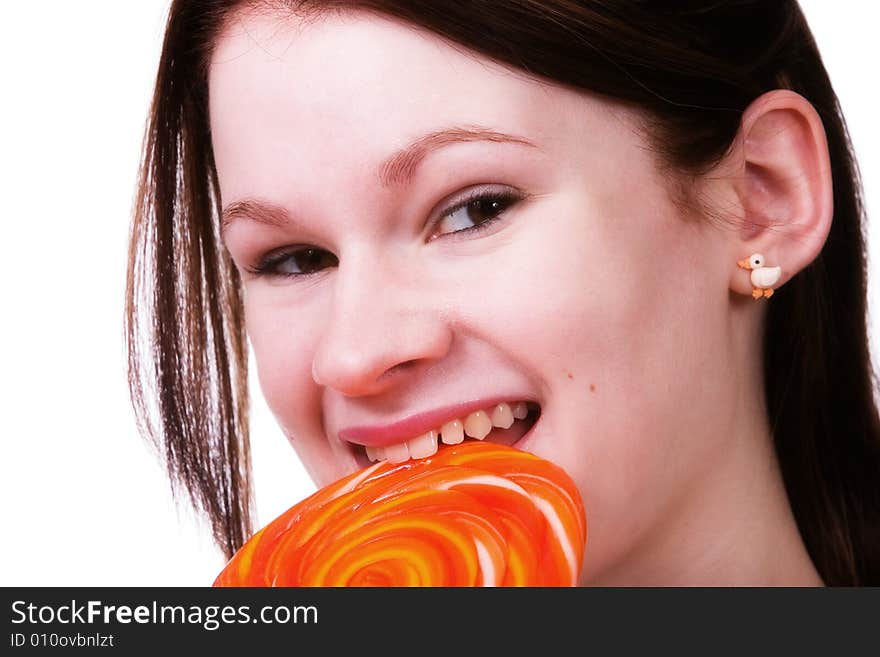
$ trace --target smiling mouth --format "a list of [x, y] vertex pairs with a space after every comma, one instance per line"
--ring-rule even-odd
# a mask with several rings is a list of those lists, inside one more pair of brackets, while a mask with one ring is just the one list
[[541, 406], [534, 402], [519, 402], [515, 404], [500, 404], [493, 408], [475, 412], [466, 417], [444, 423], [440, 428], [404, 442], [382, 447], [366, 447], [353, 443], [348, 444], [359, 466], [364, 469], [376, 461], [387, 461], [398, 463], [413, 459], [430, 457], [444, 444], [458, 444], [467, 440], [480, 440], [508, 446], [515, 446], [530, 434], [541, 415]]

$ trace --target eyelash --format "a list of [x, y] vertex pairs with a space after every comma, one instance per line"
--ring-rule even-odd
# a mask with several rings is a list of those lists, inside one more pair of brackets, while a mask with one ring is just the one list
[[[468, 235], [472, 236], [480, 234], [503, 217], [508, 210], [525, 197], [521, 194], [512, 190], [507, 190], [500, 192], [488, 192], [484, 189], [479, 189], [468, 194], [444, 211], [436, 221], [435, 225], [473, 203], [485, 201], [501, 201], [503, 206], [500, 211], [480, 223], [470, 227], [440, 234], [439, 237]], [[299, 279], [312, 276], [321, 273], [321, 269], [310, 272], [301, 273], [279, 272], [273, 270], [281, 263], [288, 258], [298, 254], [315, 253], [320, 253], [324, 250], [309, 247], [267, 254], [253, 267], [245, 267], [246, 271], [256, 276], [262, 276], [276, 278]], [[449, 237], [454, 240], [459, 237]]]

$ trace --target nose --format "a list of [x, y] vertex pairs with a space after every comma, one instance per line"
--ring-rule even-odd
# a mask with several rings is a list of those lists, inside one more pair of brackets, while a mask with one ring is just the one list
[[417, 279], [386, 267], [378, 267], [364, 259], [355, 263], [350, 259], [347, 264], [341, 260], [335, 277], [330, 311], [326, 315], [326, 328], [318, 342], [313, 358], [312, 375], [317, 384], [331, 388], [346, 396], [376, 395], [395, 383], [403, 373], [420, 365], [441, 359], [448, 352], [452, 339], [452, 333], [434, 296], [419, 285]]

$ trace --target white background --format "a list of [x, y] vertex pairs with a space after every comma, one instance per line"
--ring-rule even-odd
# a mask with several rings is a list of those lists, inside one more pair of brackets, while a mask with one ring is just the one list
[[[143, 127], [159, 54], [167, 0], [56, 2], [8, 2], [0, 20], [0, 235], [0, 278], [6, 303], [0, 325], [0, 401], [2, 412], [0, 585], [44, 586], [53, 585], [124, 586], [209, 585], [225, 563], [205, 526], [174, 505], [162, 467], [135, 431], [125, 383], [122, 325], [127, 234]], [[880, 134], [875, 123], [880, 99], [876, 82], [878, 55], [873, 4], [857, 0], [811, 0], [802, 2], [847, 117], [865, 184], [868, 210], [880, 208]], [[315, 489], [268, 412], [252, 376], [252, 432], [258, 527]], [[870, 306], [878, 305], [878, 228], [870, 227]]]

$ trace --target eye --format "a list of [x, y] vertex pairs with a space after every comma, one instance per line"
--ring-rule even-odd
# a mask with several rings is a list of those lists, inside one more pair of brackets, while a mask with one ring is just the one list
[[335, 255], [325, 250], [312, 247], [288, 249], [266, 254], [255, 266], [245, 268], [251, 273], [258, 276], [263, 276], [293, 278], [308, 276], [318, 273], [325, 267], [338, 265], [338, 260]]
[[[440, 219], [435, 222], [431, 239], [449, 234], [474, 234], [486, 229], [503, 216], [504, 212], [524, 198], [521, 193], [511, 190], [491, 191], [483, 188], [468, 193], [441, 213]], [[244, 269], [257, 277], [298, 279], [318, 274], [325, 268], [339, 266], [338, 258], [328, 251], [314, 247], [286, 247], [269, 253], [262, 257], [256, 265]], [[446, 223], [451, 224], [454, 229], [443, 231], [439, 230]]]
[[[448, 234], [477, 233], [488, 228], [491, 224], [501, 218], [505, 211], [522, 199], [522, 194], [511, 190], [495, 191], [483, 189], [479, 189], [465, 195], [462, 199], [457, 200], [447, 209], [443, 211], [440, 218], [434, 225], [431, 239]], [[448, 226], [452, 230], [443, 230]]]

